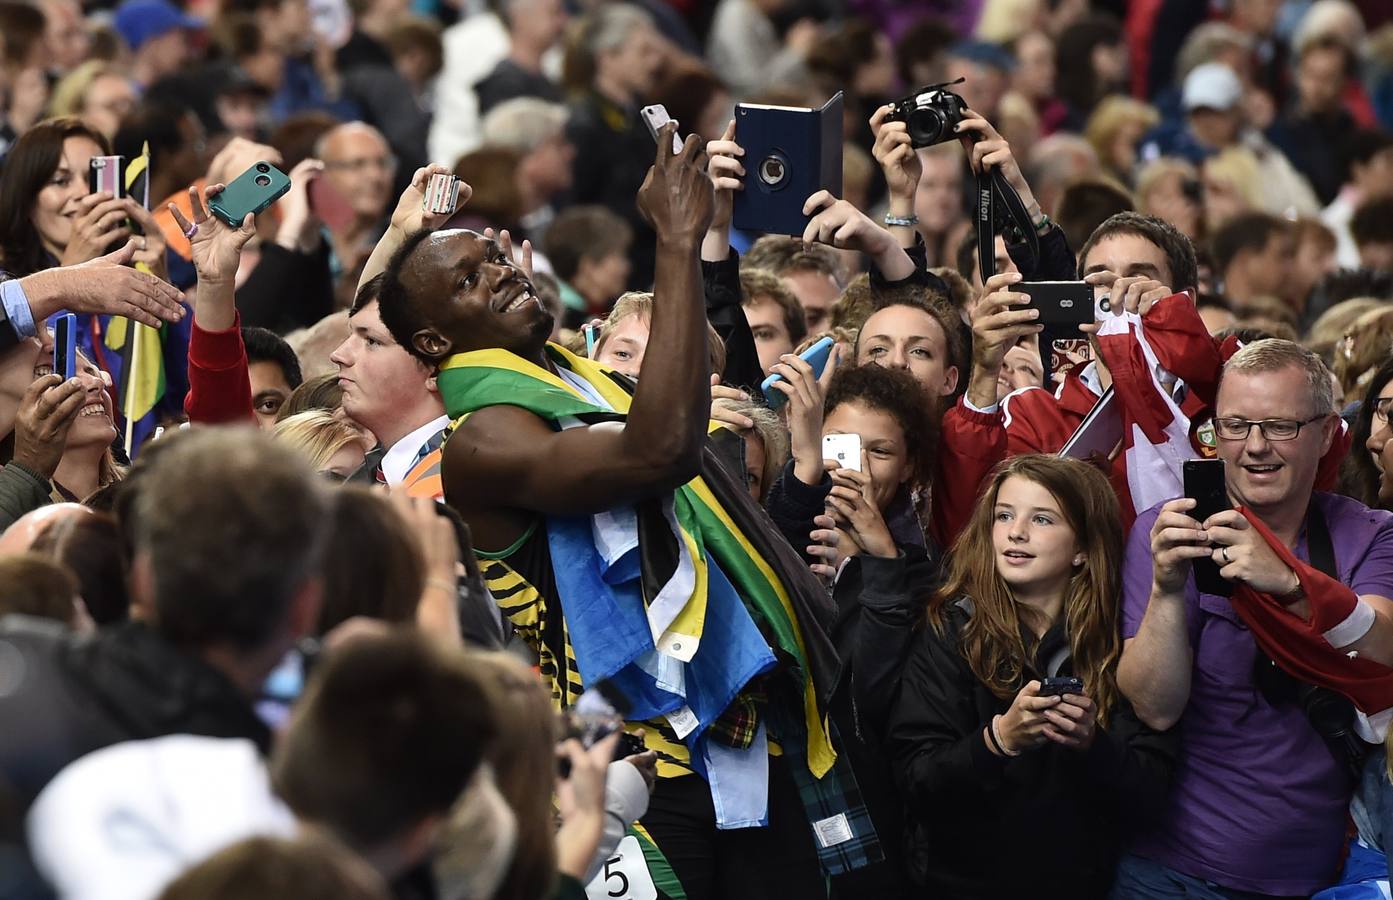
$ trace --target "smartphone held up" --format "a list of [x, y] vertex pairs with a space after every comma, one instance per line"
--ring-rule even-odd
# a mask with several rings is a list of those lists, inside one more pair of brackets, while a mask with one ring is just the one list
[[239, 228], [248, 214], [259, 214], [290, 190], [291, 184], [289, 177], [267, 161], [258, 161], [229, 184], [215, 197], [210, 200], [208, 206], [210, 212], [232, 228]]

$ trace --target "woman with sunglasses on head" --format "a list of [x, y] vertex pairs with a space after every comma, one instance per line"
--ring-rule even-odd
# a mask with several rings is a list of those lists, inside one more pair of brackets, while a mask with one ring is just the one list
[[1117, 500], [1105, 476], [1087, 464], [1055, 456], [1024, 455], [999, 465], [949, 560], [947, 583], [930, 601], [927, 622], [910, 652], [890, 719], [886, 747], [911, 811], [911, 853], [917, 876], [941, 895], [961, 898], [1015, 896], [1105, 896], [1129, 824], [1155, 813], [1165, 793], [1175, 752], [1174, 739], [1143, 727], [1117, 689], [1116, 672], [1121, 648], [1118, 625], [1123, 534]]

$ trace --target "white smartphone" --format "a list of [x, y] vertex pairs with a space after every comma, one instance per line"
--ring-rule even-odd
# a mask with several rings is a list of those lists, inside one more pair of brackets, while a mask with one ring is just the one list
[[829, 434], [823, 436], [822, 449], [823, 459], [837, 462], [840, 468], [861, 472], [861, 440], [859, 434]]
[[[659, 140], [661, 128], [672, 120], [664, 105], [660, 104], [653, 104], [642, 108], [640, 114], [655, 142]], [[674, 132], [672, 139], [674, 155], [681, 152], [684, 142], [679, 133]]]

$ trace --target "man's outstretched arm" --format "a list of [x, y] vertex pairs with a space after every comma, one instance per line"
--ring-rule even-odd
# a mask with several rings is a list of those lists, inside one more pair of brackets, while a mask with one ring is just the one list
[[700, 244], [713, 214], [713, 193], [700, 140], [690, 136], [681, 153], [673, 155], [668, 134], [659, 139], [657, 159], [638, 195], [639, 207], [657, 232], [655, 296], [650, 335], [627, 422], [556, 431], [529, 412], [510, 406], [489, 407], [472, 415], [447, 444], [446, 477], [452, 496], [468, 496], [470, 506], [497, 506], [557, 514], [588, 514], [676, 488], [698, 474], [710, 407], [707, 331], [699, 259]]

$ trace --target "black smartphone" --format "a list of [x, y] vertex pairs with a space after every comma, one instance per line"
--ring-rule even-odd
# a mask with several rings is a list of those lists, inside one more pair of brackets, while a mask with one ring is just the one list
[[[1196, 508], [1190, 512], [1191, 517], [1202, 524], [1211, 516], [1232, 508], [1227, 492], [1224, 463], [1222, 459], [1197, 459], [1185, 461], [1182, 467], [1185, 496], [1196, 501]], [[1226, 597], [1231, 595], [1234, 585], [1219, 574], [1220, 566], [1211, 559], [1197, 559], [1192, 562], [1197, 588], [1203, 593]]]
[[1031, 307], [1039, 311], [1038, 323], [1047, 326], [1068, 326], [1075, 328], [1080, 325], [1091, 323], [1096, 319], [1094, 286], [1081, 281], [1046, 281], [1042, 282], [1023, 282], [1016, 285], [1016, 290], [1031, 297]]
[[1041, 679], [1039, 691], [1039, 696], [1062, 696], [1066, 694], [1080, 696], [1084, 695], [1084, 685], [1082, 679], [1072, 676], [1061, 676]]
[[65, 381], [75, 377], [76, 359], [76, 314], [67, 313], [57, 317], [54, 330], [53, 373], [61, 376]]

